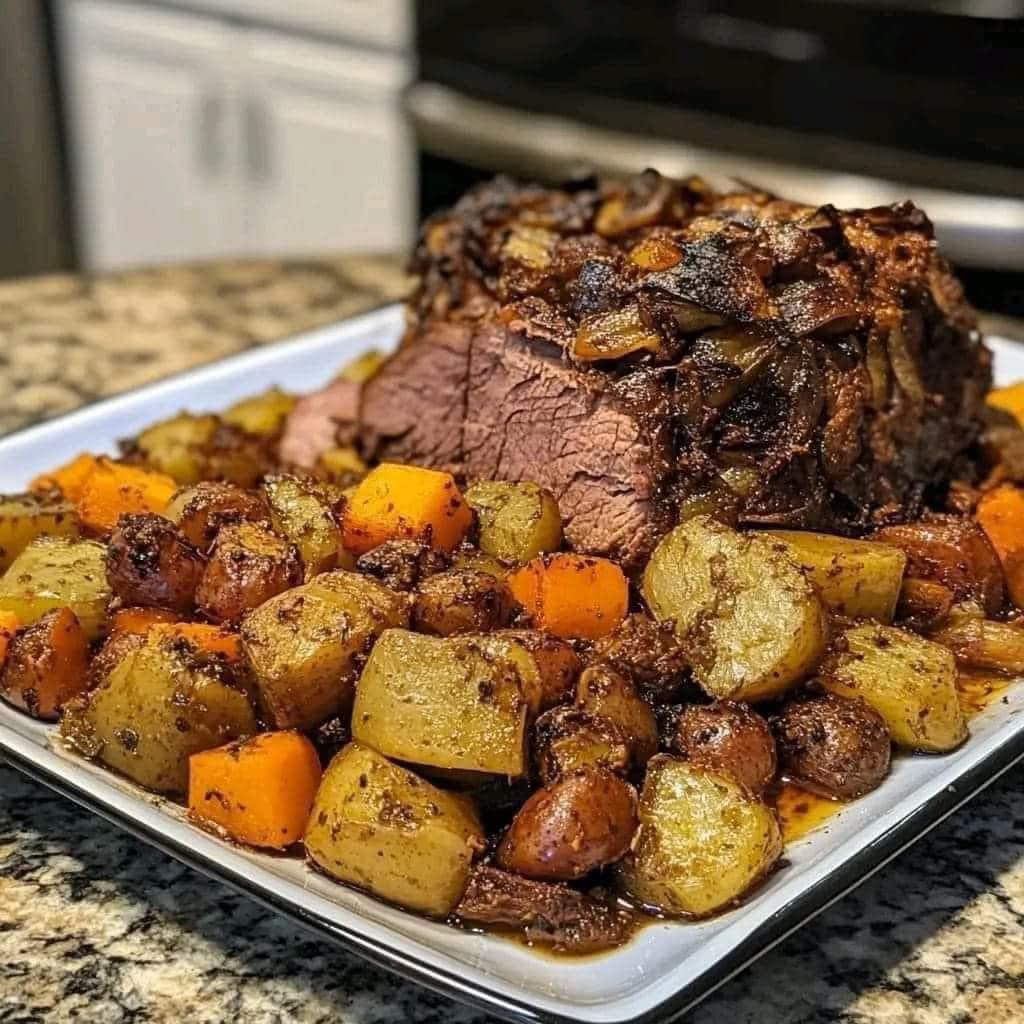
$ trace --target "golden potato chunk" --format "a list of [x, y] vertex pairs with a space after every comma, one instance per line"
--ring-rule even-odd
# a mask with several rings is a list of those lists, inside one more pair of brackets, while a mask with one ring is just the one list
[[659, 739], [656, 718], [650, 705], [639, 696], [631, 680], [606, 665], [600, 664], [585, 669], [578, 680], [576, 706], [592, 715], [611, 721], [618, 727], [629, 745], [634, 762], [642, 766], [657, 752]]
[[137, 650], [126, 655], [81, 707], [69, 706], [60, 731], [74, 748], [97, 759], [148, 789], [164, 793], [185, 793], [188, 782], [188, 758], [192, 753], [214, 748], [259, 730], [248, 696], [190, 662], [172, 639], [154, 636]]
[[253, 435], [265, 437], [273, 437], [281, 432], [285, 420], [296, 404], [297, 397], [287, 393], [274, 386], [265, 392], [242, 400], [229, 407], [222, 415], [223, 421]]
[[270, 506], [272, 522], [275, 530], [294, 544], [302, 557], [307, 581], [320, 573], [339, 567], [339, 558], [342, 553], [340, 526], [329, 501], [321, 494], [316, 493], [316, 487], [291, 476], [282, 475], [270, 478], [262, 486]]
[[825, 650], [827, 621], [823, 604], [801, 569], [763, 537], [739, 533], [703, 515], [689, 520], [666, 535], [655, 550], [643, 576], [643, 595], [655, 618], [673, 621], [698, 682], [713, 696], [742, 700], [756, 700], [779, 695], [811, 672]]
[[111, 594], [106, 575], [106, 546], [92, 541], [77, 541], [62, 537], [40, 537], [28, 545], [14, 561], [0, 580], [0, 611], [11, 611], [25, 625], [35, 621], [51, 609], [67, 607], [74, 612], [89, 640], [94, 639], [104, 630], [106, 607]]
[[466, 492], [465, 499], [477, 515], [479, 530], [479, 547], [482, 552], [509, 563], [525, 564], [538, 555], [559, 550], [562, 537], [562, 524], [557, 503], [550, 493], [535, 484], [491, 481], [473, 484]]
[[827, 605], [840, 614], [855, 618], [871, 618], [891, 624], [899, 596], [908, 555], [900, 548], [879, 542], [858, 540], [818, 533], [779, 529], [762, 534], [805, 571]]
[[955, 658], [945, 647], [900, 629], [874, 624], [854, 627], [844, 633], [837, 646], [838, 653], [822, 670], [821, 681], [827, 690], [842, 696], [859, 698], [872, 707], [885, 719], [895, 744], [914, 750], [938, 752], [952, 750], [966, 738], [967, 730], [957, 693]]
[[780, 828], [774, 811], [731, 777], [668, 755], [659, 755], [650, 762], [639, 805], [639, 829], [631, 852], [618, 866], [620, 880], [630, 896], [644, 905], [667, 914], [700, 917], [715, 913], [738, 900], [758, 881], [765, 876], [780, 857], [783, 846]]
[[79, 533], [79, 520], [76, 510], [71, 503], [45, 495], [26, 494], [0, 497], [0, 571], [4, 571], [31, 542], [42, 536], [60, 536], [77, 537]]
[[[526, 730], [530, 702], [522, 666], [490, 638], [467, 636], [436, 638], [399, 630], [387, 630], [379, 637], [359, 680], [352, 720], [353, 738], [392, 758], [432, 768], [468, 770], [516, 777], [526, 771]], [[520, 647], [521, 657], [530, 657]]]
[[142, 432], [134, 442], [149, 466], [171, 477], [180, 484], [193, 484], [202, 479], [206, 468], [205, 448], [212, 441], [221, 421], [213, 414], [199, 415], [183, 412], [176, 416], [153, 425]]
[[340, 711], [350, 701], [361, 661], [377, 636], [387, 628], [405, 625], [408, 621], [408, 600], [364, 576], [339, 570], [317, 576], [308, 583], [275, 596], [247, 615], [241, 625], [242, 646], [257, 684], [260, 706], [273, 727], [311, 729]]
[[328, 765], [315, 800], [304, 841], [309, 858], [325, 873], [397, 905], [435, 917], [446, 917], [461, 899], [475, 854], [484, 848], [484, 832], [469, 798], [439, 789], [403, 767], [393, 764], [373, 750], [354, 742], [342, 750]]

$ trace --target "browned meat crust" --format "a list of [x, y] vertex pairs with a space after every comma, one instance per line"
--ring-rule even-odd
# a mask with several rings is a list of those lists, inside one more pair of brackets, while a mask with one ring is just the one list
[[562, 950], [581, 953], [617, 947], [628, 937], [632, 920], [629, 914], [562, 885], [530, 880], [485, 865], [474, 869], [461, 902], [454, 915], [464, 922], [521, 929], [529, 940]]
[[442, 466], [473, 477], [534, 480], [554, 491], [566, 518], [570, 545], [637, 564], [685, 503], [700, 502], [739, 522], [782, 524], [852, 533], [916, 516], [935, 492], [943, 490], [959, 457], [978, 439], [991, 362], [959, 285], [935, 247], [930, 222], [911, 204], [850, 212], [799, 205], [757, 192], [718, 194], [697, 178], [674, 183], [649, 171], [627, 182], [576, 190], [545, 190], [500, 179], [470, 192], [453, 210], [426, 221], [413, 264], [421, 279], [403, 348], [365, 388], [360, 413], [363, 442], [372, 457]]

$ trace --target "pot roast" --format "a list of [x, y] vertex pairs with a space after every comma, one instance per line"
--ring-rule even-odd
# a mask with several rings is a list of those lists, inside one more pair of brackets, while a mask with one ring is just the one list
[[442, 467], [470, 479], [532, 480], [550, 489], [558, 500], [570, 546], [637, 566], [680, 515], [705, 510], [733, 523], [812, 528], [852, 534], [913, 517], [938, 500], [979, 436], [991, 362], [959, 283], [938, 251], [928, 217], [910, 203], [847, 211], [783, 201], [763, 192], [716, 193], [697, 177], [677, 182], [647, 170], [627, 182], [600, 185], [590, 180], [552, 191], [499, 179], [470, 191], [454, 208], [425, 222], [412, 264], [421, 281], [410, 303], [410, 325], [397, 354], [364, 386], [354, 429], [367, 458]]

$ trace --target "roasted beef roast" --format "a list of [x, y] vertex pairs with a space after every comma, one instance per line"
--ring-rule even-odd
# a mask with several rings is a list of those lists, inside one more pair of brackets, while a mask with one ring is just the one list
[[959, 284], [937, 250], [928, 218], [909, 202], [865, 211], [805, 206], [756, 191], [719, 194], [697, 178], [674, 182], [649, 170], [627, 182], [548, 190], [499, 179], [470, 191], [452, 210], [425, 222], [413, 262], [421, 283], [410, 304], [410, 325], [399, 352], [363, 388], [356, 427], [366, 457], [444, 467], [465, 477], [536, 481], [555, 492], [570, 545], [637, 565], [681, 514], [704, 509], [738, 523], [820, 528], [850, 534], [915, 516], [970, 464], [963, 457], [978, 440], [991, 363]]

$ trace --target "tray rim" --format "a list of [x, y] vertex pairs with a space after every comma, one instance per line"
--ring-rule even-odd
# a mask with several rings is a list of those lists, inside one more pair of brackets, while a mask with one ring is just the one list
[[[510, 1021], [561, 1024], [597, 1017], [576, 1017], [537, 1006], [527, 990], [522, 1000], [476, 980], [460, 977], [458, 971], [417, 960], [415, 945], [430, 944], [395, 931], [381, 921], [375, 926], [390, 933], [388, 944], [246, 878], [242, 859], [236, 871], [155, 826], [136, 818], [59, 771], [66, 761], [52, 750], [0, 721], [0, 757], [23, 773], [156, 848], [324, 938], [373, 963], [446, 996]], [[606, 1009], [601, 1024], [648, 1024], [678, 1018], [796, 930], [861, 884], [1024, 757], [1024, 719], [945, 785], [943, 789], [908, 811], [865, 846], [834, 865], [758, 923], [703, 970], [655, 1004], [622, 1017], [621, 1010], [633, 997], [627, 994], [589, 1004], [596, 1010]], [[171, 375], [149, 385], [89, 403], [71, 412], [0, 435], [0, 464], [6, 449], [69, 431], [97, 416], [137, 407], [148, 398], [171, 397], [191, 382], [233, 379], [248, 369], [280, 363], [339, 341], [339, 330], [353, 334], [381, 331], [393, 336], [403, 307], [396, 303]], [[1011, 349], [1020, 360], [1022, 348], [998, 339], [989, 339], [995, 351]], [[432, 946], [435, 956], [452, 960], [448, 951]], [[506, 979], [506, 988], [517, 987]]]

